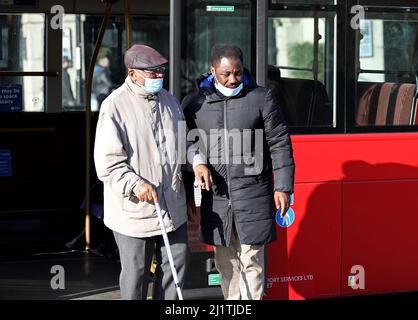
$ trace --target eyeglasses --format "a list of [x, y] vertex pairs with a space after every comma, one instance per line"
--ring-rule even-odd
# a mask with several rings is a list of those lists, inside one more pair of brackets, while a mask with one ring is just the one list
[[165, 67], [167, 66], [161, 66], [153, 68], [148, 68], [140, 69], [138, 69], [147, 73], [162, 74], [164, 74], [165, 73], [167, 68]]

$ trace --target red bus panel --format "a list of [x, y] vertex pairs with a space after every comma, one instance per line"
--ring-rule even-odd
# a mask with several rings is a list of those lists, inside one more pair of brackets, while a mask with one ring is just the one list
[[268, 264], [267, 299], [300, 299], [314, 297], [338, 295], [340, 291], [341, 237], [341, 216], [335, 213], [341, 212], [341, 183], [301, 183], [296, 185], [294, 205], [291, 206], [295, 213], [295, 222], [285, 229], [277, 225], [278, 240], [268, 245]]
[[418, 230], [418, 133], [384, 133], [377, 134], [313, 135], [292, 137], [296, 166], [294, 204], [295, 222], [286, 228], [277, 226], [279, 239], [268, 246], [267, 293], [266, 299], [300, 299], [359, 294], [371, 294], [418, 290]]
[[[344, 184], [343, 217], [342, 276], [342, 293], [346, 295], [370, 293], [383, 293], [401, 291], [418, 290], [418, 234], [417, 230], [418, 220], [418, 180], [402, 181], [391, 180], [393, 181], [351, 182]], [[352, 274], [350, 269], [357, 265], [364, 267], [363, 277], [364, 284], [362, 288], [348, 286], [348, 277]]]

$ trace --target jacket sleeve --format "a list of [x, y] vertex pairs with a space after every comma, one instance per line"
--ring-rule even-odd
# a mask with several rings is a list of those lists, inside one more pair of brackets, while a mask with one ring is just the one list
[[190, 111], [194, 101], [194, 95], [190, 94], [184, 98], [182, 103], [183, 115], [186, 122], [186, 131], [187, 129], [186, 136], [187, 140], [186, 144], [187, 148], [187, 154], [186, 158], [187, 160], [188, 168], [192, 167], [193, 169], [202, 164], [207, 164], [207, 159], [205, 155], [206, 154], [205, 150], [200, 150], [199, 145], [196, 141], [190, 141], [189, 138], [190, 137], [189, 132], [191, 130], [196, 130], [198, 129], [192, 115]]
[[295, 168], [293, 154], [293, 150], [288, 129], [281, 110], [276, 100], [269, 89], [266, 94], [263, 109], [263, 115], [264, 127], [266, 138], [270, 151], [274, 176], [274, 191], [293, 193], [294, 185], [294, 174]]
[[140, 176], [136, 174], [133, 168], [129, 164], [127, 154], [121, 136], [121, 127], [114, 117], [109, 114], [109, 105], [103, 105], [99, 117], [96, 130], [96, 134], [94, 150], [94, 160], [98, 178], [102, 181], [108, 183], [113, 191], [126, 197], [130, 196], [134, 188], [140, 186], [144, 181]]
[[184, 99], [182, 103], [183, 115], [186, 122], [186, 160], [186, 164], [185, 169], [183, 173], [183, 177], [187, 199], [193, 199], [194, 194], [194, 190], [193, 186], [195, 177], [192, 169], [196, 168], [199, 164], [207, 164], [206, 157], [203, 156], [195, 142], [189, 141], [189, 129], [196, 129], [196, 125], [189, 111], [193, 100], [191, 99], [192, 95], [187, 95]]

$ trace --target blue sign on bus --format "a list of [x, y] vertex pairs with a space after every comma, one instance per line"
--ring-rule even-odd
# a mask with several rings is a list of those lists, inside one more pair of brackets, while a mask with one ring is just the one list
[[11, 150], [0, 150], [0, 177], [9, 177], [12, 175], [11, 170]]
[[22, 111], [23, 107], [22, 90], [22, 85], [18, 84], [13, 85], [0, 86], [0, 112], [18, 112]]
[[280, 214], [281, 213], [281, 209], [278, 210], [276, 214], [276, 221], [279, 226], [283, 228], [287, 228], [291, 226], [295, 220], [295, 214], [292, 208], [289, 208], [284, 217], [282, 218]]

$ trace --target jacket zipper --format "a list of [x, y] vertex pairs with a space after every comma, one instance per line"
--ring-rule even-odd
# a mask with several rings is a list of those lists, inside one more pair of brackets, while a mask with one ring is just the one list
[[[232, 222], [232, 200], [231, 198], [232, 196], [230, 180], [229, 156], [229, 148], [227, 119], [227, 100], [224, 100], [224, 135], [225, 143], [224, 141], [225, 147], [225, 160], [227, 180], [227, 183], [229, 198], [228, 206], [226, 223], [225, 230], [225, 234], [224, 234], [226, 242], [230, 238], [228, 234], [228, 227]], [[231, 230], [232, 232], [232, 227]]]

